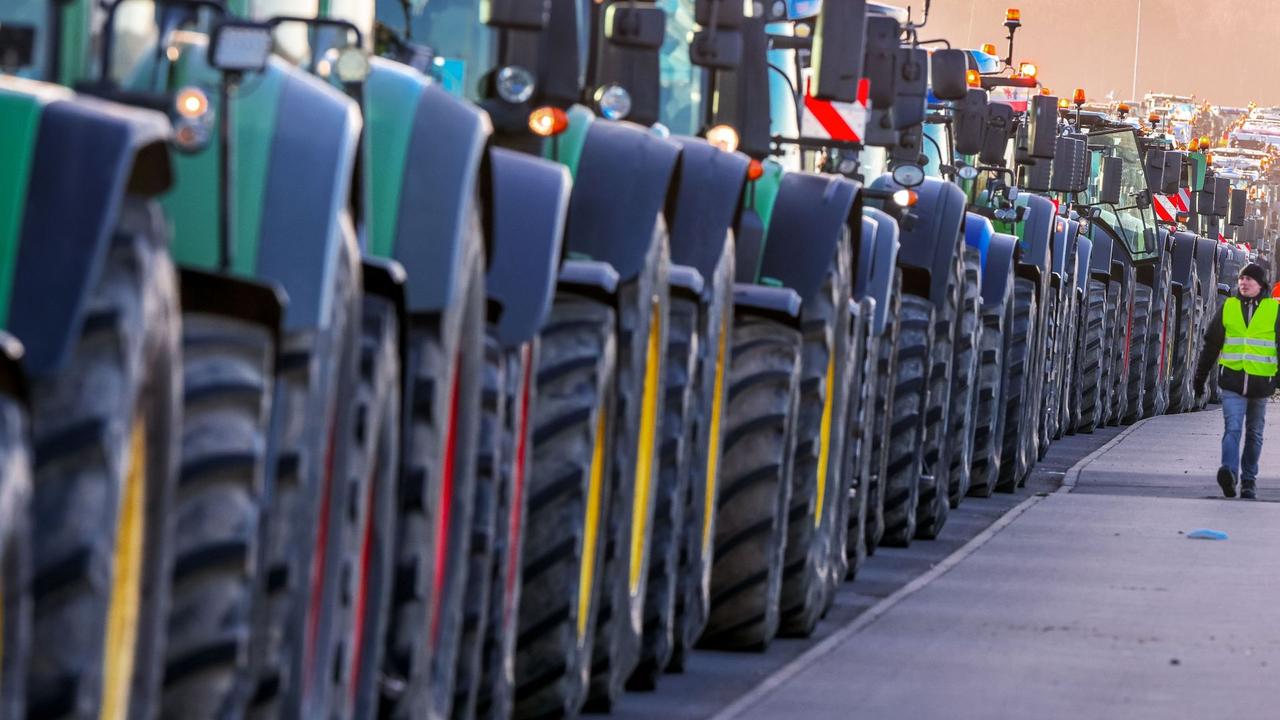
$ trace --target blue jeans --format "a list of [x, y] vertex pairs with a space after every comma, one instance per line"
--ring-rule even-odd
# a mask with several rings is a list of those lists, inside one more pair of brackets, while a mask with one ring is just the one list
[[[1262, 447], [1267, 398], [1250, 399], [1230, 390], [1222, 389], [1222, 404], [1225, 427], [1221, 445], [1222, 451], [1222, 465], [1237, 473], [1244, 485], [1252, 486], [1257, 476], [1259, 459]], [[1243, 456], [1240, 451], [1242, 425], [1245, 431]]]

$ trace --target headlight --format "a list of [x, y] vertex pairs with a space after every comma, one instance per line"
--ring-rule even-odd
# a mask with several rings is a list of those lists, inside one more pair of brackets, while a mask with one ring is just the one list
[[726, 152], [735, 152], [739, 144], [739, 136], [736, 130], [732, 127], [728, 125], [718, 125], [711, 128], [707, 131], [706, 138], [709, 143]]
[[197, 119], [202, 117], [209, 111], [209, 102], [206, 94], [200, 87], [188, 86], [179, 91], [175, 100], [175, 109], [179, 116], [189, 119]]
[[628, 116], [632, 107], [631, 95], [622, 86], [615, 84], [610, 84], [598, 88], [595, 94], [595, 100], [598, 109], [602, 116], [610, 120], [622, 120]]
[[496, 90], [499, 96], [503, 101], [514, 104], [521, 104], [527, 102], [533, 95], [535, 88], [535, 79], [529, 71], [519, 66], [505, 66], [499, 70], [495, 79]]

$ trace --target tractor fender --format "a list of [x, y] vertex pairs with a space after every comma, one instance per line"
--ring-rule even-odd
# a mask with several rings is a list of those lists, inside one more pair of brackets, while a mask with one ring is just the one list
[[1201, 287], [1202, 295], [1207, 301], [1214, 297], [1216, 292], [1217, 278], [1216, 258], [1218, 243], [1208, 238], [1195, 236], [1195, 261], [1197, 268], [1197, 274]]
[[[963, 191], [955, 184], [936, 178], [926, 177], [923, 184], [914, 189], [918, 197], [916, 204], [904, 210], [899, 222], [900, 236], [899, 265], [925, 270], [929, 275], [929, 296], [937, 306], [945, 302], [948, 282], [963, 231], [963, 225], [966, 213], [966, 199]], [[887, 185], [883, 177], [876, 183]]]
[[991, 305], [999, 304], [1011, 290], [1011, 285], [1015, 263], [1015, 256], [1018, 245], [1018, 238], [1013, 235], [1001, 233], [993, 233], [989, 240], [988, 262], [983, 266], [982, 281], [982, 300], [984, 304]]
[[29, 386], [22, 365], [24, 349], [21, 343], [12, 335], [0, 330], [0, 394], [15, 398], [24, 406], [30, 406], [30, 395]]
[[705, 286], [704, 276], [696, 268], [686, 265], [671, 265], [669, 269], [668, 283], [672, 292], [679, 293], [692, 300], [697, 301], [702, 299]]
[[[437, 313], [444, 310], [454, 298], [467, 243], [477, 236], [473, 224], [483, 208], [478, 205], [485, 151], [493, 131], [487, 115], [474, 106], [450, 95], [441, 86], [406, 66], [374, 58], [363, 99], [371, 130], [366, 135], [365, 183], [369, 194], [368, 243], [371, 255], [395, 257], [408, 275], [407, 306], [411, 313]], [[525, 229], [543, 229], [544, 218], [534, 218]], [[522, 190], [537, 196], [541, 190], [531, 187]]]
[[872, 207], [863, 207], [863, 213], [877, 221], [873, 259], [868, 296], [875, 300], [876, 305], [874, 323], [874, 330], [877, 335], [882, 335], [889, 321], [888, 314], [893, 304], [890, 296], [893, 291], [895, 274], [900, 246], [898, 225], [895, 219], [883, 211]]
[[1077, 242], [1076, 265], [1075, 285], [1077, 289], [1083, 293], [1087, 293], [1092, 251], [1092, 242], [1087, 236], [1079, 235]]
[[[19, 148], [29, 148], [29, 171], [15, 183], [26, 191], [26, 204], [15, 209], [21, 224], [12, 228], [18, 243], [5, 258], [5, 230], [0, 227], [0, 263], [12, 261], [8, 321], [0, 315], [0, 324], [23, 341], [25, 371], [33, 377], [53, 373], [65, 365], [82, 327], [88, 295], [101, 272], [125, 196], [156, 197], [172, 185], [173, 171], [168, 142], [172, 128], [163, 114], [79, 96], [35, 82], [7, 78], [0, 82], [0, 111], [25, 127], [25, 142], [19, 133], [13, 133]], [[13, 172], [12, 164], [0, 172]]]
[[184, 313], [196, 313], [228, 317], [270, 330], [277, 353], [282, 346], [282, 328], [288, 302], [287, 293], [276, 283], [266, 283], [224, 273], [217, 273], [180, 265], [179, 272], [181, 306]]
[[560, 268], [558, 279], [559, 286], [571, 292], [593, 298], [612, 306], [621, 281], [619, 273], [612, 265], [606, 262], [581, 260], [566, 260]]
[[1192, 270], [1196, 265], [1195, 261], [1196, 239], [1194, 233], [1182, 231], [1174, 233], [1172, 237], [1171, 282], [1180, 285], [1185, 289], [1191, 289]]
[[735, 283], [733, 291], [735, 314], [743, 314], [769, 317], [789, 326], [799, 327], [802, 300], [797, 291], [788, 287], [773, 287], [743, 283]]
[[762, 218], [752, 207], [743, 207], [734, 226], [735, 242], [735, 281], [741, 283], [754, 283], [758, 277], [760, 258], [763, 251], [765, 230]]
[[628, 282], [641, 272], [653, 240], [658, 215], [667, 209], [668, 196], [679, 161], [680, 146], [632, 123], [596, 121], [589, 126], [570, 197], [565, 242], [566, 258], [607, 262], [615, 268], [621, 282]]
[[1041, 275], [1050, 273], [1053, 235], [1055, 228], [1056, 215], [1053, 204], [1050, 200], [1038, 195], [1029, 195], [1027, 201], [1023, 224], [1021, 264], [1031, 266]]
[[794, 289], [804, 302], [819, 292], [842, 235], [842, 229], [848, 226], [856, 234], [861, 232], [860, 221], [850, 225], [851, 213], [860, 208], [860, 203], [855, 203], [861, 189], [857, 183], [839, 176], [794, 172], [783, 175], [770, 220], [761, 261], [760, 279]]
[[676, 136], [673, 140], [680, 146], [679, 182], [669, 226], [671, 261], [673, 265], [685, 265], [695, 269], [704, 277], [712, 277], [723, 253], [726, 236], [736, 217], [746, 183], [748, 157], [739, 153], [727, 153], [698, 138]]
[[965, 222], [965, 241], [968, 246], [977, 249], [980, 253], [982, 266], [985, 267], [987, 259], [990, 239], [994, 231], [991, 221], [985, 216], [972, 212], [967, 212]]
[[511, 348], [533, 338], [548, 317], [554, 296], [572, 182], [564, 165], [506, 149], [492, 148], [490, 152], [492, 250], [486, 277], [487, 295], [500, 309], [495, 325], [496, 338], [503, 347]]
[[1070, 221], [1058, 216], [1054, 222], [1052, 240], [1052, 249], [1050, 255], [1052, 274], [1058, 278], [1065, 278], [1068, 271], [1067, 265], [1068, 257], [1068, 246], [1071, 232]]
[[1095, 231], [1089, 234], [1093, 247], [1090, 265], [1090, 274], [1096, 278], [1105, 281], [1110, 277], [1114, 241], [1106, 232]]
[[352, 100], [320, 80], [293, 68], [287, 68], [281, 78], [275, 109], [277, 119], [268, 152], [267, 175], [263, 193], [256, 275], [259, 280], [278, 283], [289, 294], [284, 321], [285, 331], [319, 327], [329, 315], [339, 250], [354, 235], [348, 211], [352, 176], [362, 122], [359, 109]]
[[408, 352], [409, 344], [408, 332], [410, 323], [410, 317], [407, 307], [407, 273], [396, 260], [366, 256], [362, 260], [362, 278], [363, 290], [366, 295], [382, 298], [391, 303], [395, 310], [397, 319], [399, 355], [402, 369], [410, 367]]
[[861, 232], [858, 245], [853, 254], [853, 275], [852, 294], [854, 298], [862, 299], [867, 296], [871, 282], [879, 220], [864, 209]]

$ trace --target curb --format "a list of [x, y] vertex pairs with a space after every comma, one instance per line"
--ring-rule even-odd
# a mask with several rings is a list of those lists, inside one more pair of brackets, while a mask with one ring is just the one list
[[1072, 491], [1077, 483], [1079, 477], [1085, 468], [1122, 441], [1133, 432], [1156, 417], [1167, 417], [1165, 416], [1156, 416], [1141, 419], [1125, 428], [1105, 444], [1078, 461], [1070, 468], [1064, 476], [1062, 485], [1054, 493], [1068, 493]]

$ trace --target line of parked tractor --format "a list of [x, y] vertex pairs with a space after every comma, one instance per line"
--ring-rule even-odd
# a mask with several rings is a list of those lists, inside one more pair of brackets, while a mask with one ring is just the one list
[[[1021, 13], [1007, 13], [1008, 56], [921, 38], [928, 17], [863, 0], [429, 0], [7, 0], [0, 9], [0, 718], [538, 718], [608, 711], [625, 690], [653, 690], [698, 647], [763, 651], [776, 635], [807, 637], [875, 549], [937, 537], [961, 501], [1016, 490], [1057, 437], [1163, 413], [1199, 410], [1214, 398], [1192, 385], [1203, 330], [1250, 254], [1269, 260], [1274, 249], [1270, 175], [1245, 188], [1216, 175], [1204, 151], [1179, 149], [1158, 123], [1083, 111], [1085, 92], [1055, 98], [1012, 53]], [[1176, 223], [1156, 220], [1156, 199], [1178, 208]]]

